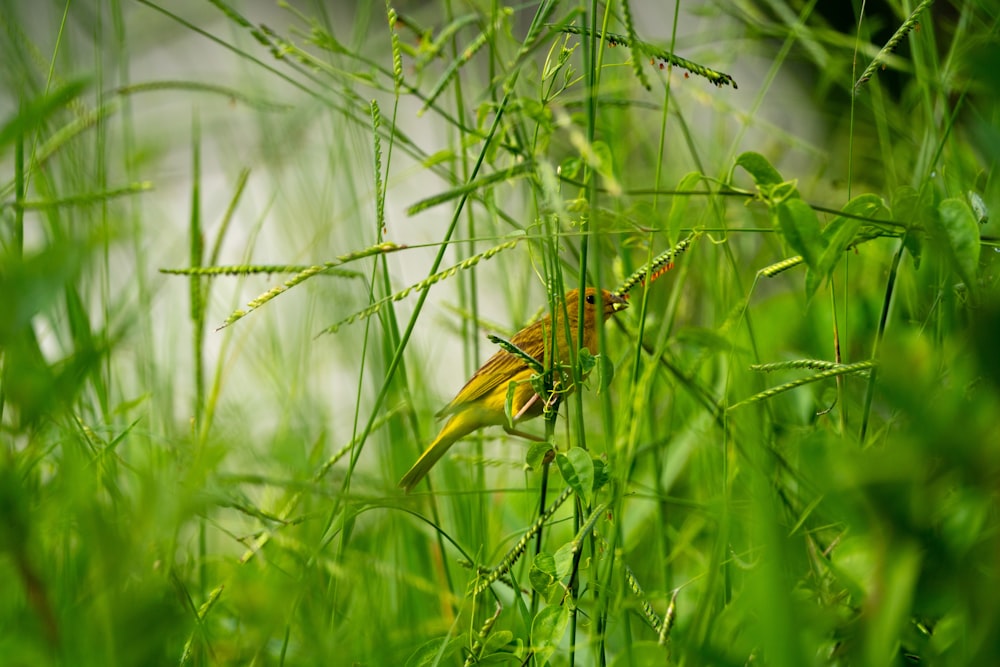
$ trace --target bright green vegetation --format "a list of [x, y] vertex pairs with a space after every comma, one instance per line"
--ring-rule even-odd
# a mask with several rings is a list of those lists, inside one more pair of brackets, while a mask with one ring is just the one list
[[[0, 657], [10, 665], [975, 665], [1000, 665], [1000, 291], [998, 287], [1000, 14], [992, 1], [897, 3], [861, 17], [859, 0], [839, 18], [817, 2], [707, 2], [667, 3], [360, 3], [351, 15], [339, 3], [109, 2], [49, 4], [2, 1], [0, 20]], [[552, 442], [534, 446], [490, 428], [457, 444], [409, 496], [396, 483], [438, 430], [433, 415], [497, 347], [484, 334], [510, 335], [569, 289], [591, 284], [616, 289], [629, 282], [630, 308], [604, 326], [599, 359], [580, 354], [577, 371], [595, 367], [586, 386], [559, 403], [558, 418], [524, 425]], [[687, 244], [665, 274], [650, 262], [679, 243]]]

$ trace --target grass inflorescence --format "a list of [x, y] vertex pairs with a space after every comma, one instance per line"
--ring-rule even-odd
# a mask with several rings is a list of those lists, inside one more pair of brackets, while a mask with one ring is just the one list
[[[372, 3], [71, 3], [54, 8], [0, 0], [4, 94], [0, 102], [0, 494], [0, 653], [9, 664], [542, 665], [998, 665], [1000, 386], [996, 146], [1000, 145], [995, 11], [985, 3], [720, 3], [664, 9], [649, 3], [433, 3], [425, 7]], [[589, 285], [629, 300], [600, 330], [596, 354], [575, 349], [557, 371], [526, 357], [545, 402], [544, 419], [517, 425], [543, 441], [529, 444], [487, 427], [458, 442], [409, 496], [395, 486], [439, 428], [433, 416], [495, 350], [523, 355], [509, 337]]]

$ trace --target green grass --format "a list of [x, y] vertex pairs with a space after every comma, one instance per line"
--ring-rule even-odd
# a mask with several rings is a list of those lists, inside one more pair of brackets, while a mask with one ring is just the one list
[[[328, 3], [106, 3], [30, 8], [9, 0], [0, 5], [3, 89], [0, 110], [0, 650], [6, 664], [505, 665], [986, 665], [999, 663], [1000, 320], [997, 271], [998, 15], [988, 2], [905, 4], [840, 20], [815, 3], [685, 3], [674, 5], [453, 3], [363, 7], [343, 17]], [[525, 426], [552, 439], [556, 456], [490, 428], [457, 444], [410, 496], [395, 485], [440, 427], [433, 416], [495, 348], [485, 333], [509, 336], [574, 286], [635, 284], [629, 309], [602, 329], [600, 372], [560, 405], [558, 418]], [[685, 238], [692, 241], [668, 273], [645, 279], [652, 260]]]

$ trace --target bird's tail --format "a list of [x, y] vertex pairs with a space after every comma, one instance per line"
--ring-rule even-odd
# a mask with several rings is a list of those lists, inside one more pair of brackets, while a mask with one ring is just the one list
[[453, 423], [449, 422], [399, 482], [399, 487], [403, 489], [408, 493], [425, 477], [430, 470], [452, 445], [456, 441], [465, 434], [451, 427]]

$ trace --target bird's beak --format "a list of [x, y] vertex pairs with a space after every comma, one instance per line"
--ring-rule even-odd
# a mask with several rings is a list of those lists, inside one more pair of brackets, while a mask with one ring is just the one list
[[611, 307], [613, 312], [618, 312], [624, 310], [628, 308], [628, 304], [626, 300], [620, 296], [612, 293], [610, 300]]

